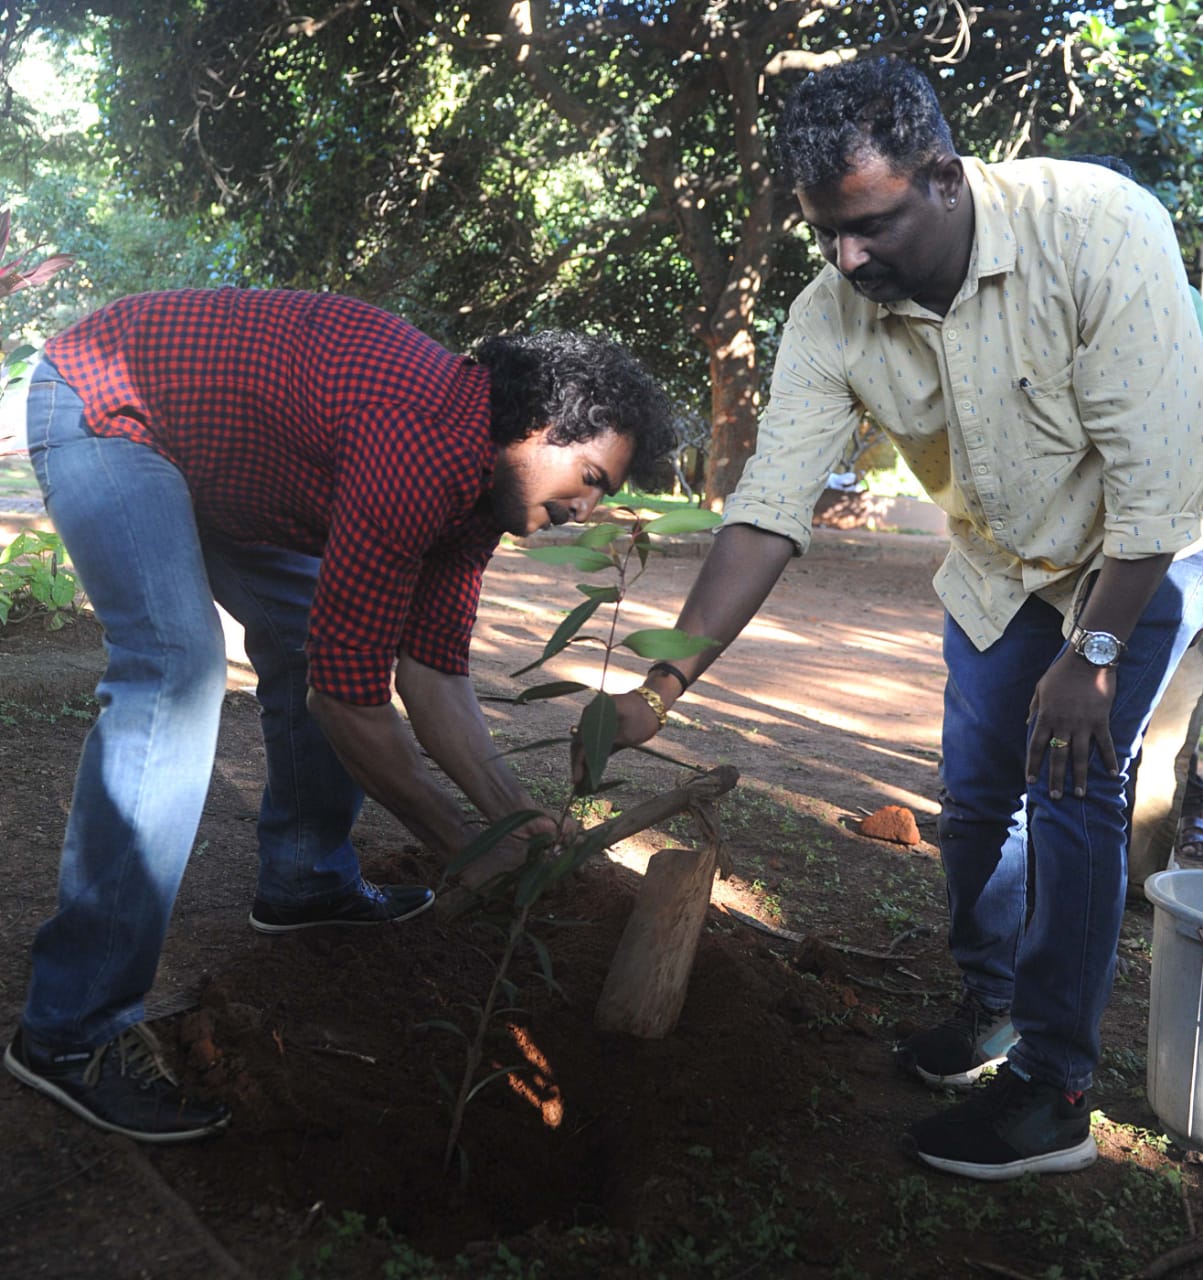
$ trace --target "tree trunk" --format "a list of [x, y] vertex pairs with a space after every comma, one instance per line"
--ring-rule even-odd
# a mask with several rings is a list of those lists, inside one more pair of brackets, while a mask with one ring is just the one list
[[720, 509], [722, 502], [734, 489], [746, 462], [755, 449], [759, 406], [757, 356], [750, 323], [727, 335], [713, 334], [708, 343], [712, 385], [712, 433], [706, 467], [705, 490], [707, 504], [713, 509]]

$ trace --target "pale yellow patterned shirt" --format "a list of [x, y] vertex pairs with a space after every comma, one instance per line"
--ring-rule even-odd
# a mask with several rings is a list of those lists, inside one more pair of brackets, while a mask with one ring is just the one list
[[1033, 592], [1067, 614], [1083, 577], [1106, 556], [1127, 559], [1183, 552], [1199, 539], [1203, 494], [1203, 341], [1169, 216], [1141, 187], [1094, 163], [1033, 159], [990, 165], [964, 160], [975, 212], [975, 239], [966, 281], [943, 319], [911, 301], [880, 305], [864, 299], [830, 266], [793, 302], [755, 452], [725, 510], [725, 522], [748, 523], [786, 535], [804, 552], [809, 547], [813, 506], [866, 409], [880, 423], [927, 492], [949, 516], [950, 551], [934, 582], [943, 604], [980, 649], [988, 647]]

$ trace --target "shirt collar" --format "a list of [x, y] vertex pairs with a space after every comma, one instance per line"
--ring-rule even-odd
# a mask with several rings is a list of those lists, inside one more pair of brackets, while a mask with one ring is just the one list
[[[1013, 270], [1017, 260], [1017, 249], [1004, 194], [985, 163], [973, 157], [962, 157], [966, 181], [974, 206], [974, 239], [965, 279], [949, 311], [977, 292], [980, 280]], [[912, 300], [905, 300], [897, 303], [879, 304], [878, 314], [895, 313], [930, 317], [930, 313]]]
[[972, 281], [975, 288], [979, 279], [1012, 270], [1016, 265], [1017, 249], [1006, 197], [987, 165], [974, 157], [963, 157], [962, 161], [966, 178], [974, 204], [975, 222], [974, 244], [966, 284]]

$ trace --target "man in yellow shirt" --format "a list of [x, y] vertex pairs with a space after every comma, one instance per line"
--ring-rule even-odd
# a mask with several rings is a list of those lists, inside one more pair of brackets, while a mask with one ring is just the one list
[[829, 265], [792, 305], [758, 442], [677, 625], [721, 642], [697, 657], [650, 670], [643, 688], [619, 698], [619, 744], [647, 741], [663, 723], [665, 710], [752, 618], [790, 558], [809, 547], [813, 505], [862, 414], [871, 412], [949, 520], [951, 549], [934, 582], [946, 612], [941, 847], [948, 883], [951, 948], [963, 974], [963, 996], [952, 1018], [897, 1045], [898, 1063], [932, 1086], [970, 1088], [989, 1065], [999, 1069], [987, 1088], [913, 1126], [908, 1142], [919, 1159], [948, 1171], [989, 1180], [1085, 1167], [1096, 1158], [1085, 1094], [1100, 1056], [1099, 1025], [1111, 988], [1125, 893], [1125, 774], [1156, 701], [1202, 623], [1203, 351], [1178, 247], [1165, 209], [1137, 185], [1097, 165], [1033, 159], [989, 165], [958, 155], [930, 84], [910, 66], [882, 59], [845, 64], [808, 76], [793, 92], [779, 128], [781, 156], [807, 223]]

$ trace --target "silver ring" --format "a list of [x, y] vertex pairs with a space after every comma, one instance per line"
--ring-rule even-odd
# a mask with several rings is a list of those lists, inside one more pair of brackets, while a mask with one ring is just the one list
[[1070, 745], [1070, 741], [1059, 737], [1050, 737], [1048, 745], [1054, 749], [1067, 749]]

